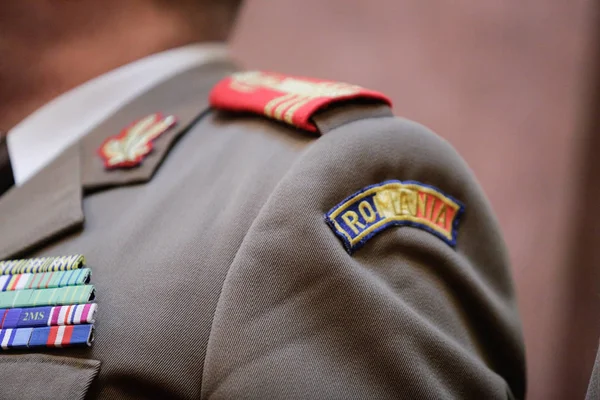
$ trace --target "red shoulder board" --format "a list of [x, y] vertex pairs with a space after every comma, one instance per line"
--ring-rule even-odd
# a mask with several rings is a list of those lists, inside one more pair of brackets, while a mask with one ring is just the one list
[[237, 112], [249, 112], [263, 115], [311, 132], [317, 132], [317, 128], [311, 118], [317, 111], [337, 102], [353, 100], [364, 100], [374, 102], [381, 102], [391, 106], [391, 100], [383, 94], [354, 85], [343, 83], [306, 78], [293, 77], [268, 72], [253, 71], [236, 73], [224, 79], [215, 86], [210, 95], [210, 103], [214, 108]]

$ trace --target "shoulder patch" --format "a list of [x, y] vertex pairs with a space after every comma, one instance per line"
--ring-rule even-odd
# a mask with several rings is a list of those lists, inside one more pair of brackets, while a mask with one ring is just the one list
[[215, 86], [210, 95], [210, 102], [212, 107], [235, 112], [248, 112], [262, 115], [311, 132], [319, 131], [311, 119], [316, 112], [336, 102], [353, 100], [383, 103], [391, 106], [391, 100], [382, 94], [375, 91], [365, 89], [359, 86], [336, 82], [306, 78], [293, 77], [268, 72], [253, 71], [236, 73], [224, 79]]
[[350, 196], [334, 207], [325, 216], [325, 220], [332, 230], [342, 241], [347, 251], [351, 254], [362, 246], [371, 238], [380, 232], [392, 226], [411, 226], [424, 230], [437, 236], [452, 247], [456, 246], [457, 231], [460, 218], [465, 208], [462, 203], [434, 187], [414, 181], [406, 181], [391, 180], [369, 186]]

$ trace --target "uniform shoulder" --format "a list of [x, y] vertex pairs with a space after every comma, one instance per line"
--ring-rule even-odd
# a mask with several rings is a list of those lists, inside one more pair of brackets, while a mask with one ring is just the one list
[[[236, 113], [248, 113], [261, 115], [267, 123], [284, 125], [308, 135], [323, 136], [304, 151], [290, 174], [290, 180], [296, 185], [308, 176], [312, 177], [310, 184], [313, 189], [320, 184], [319, 192], [332, 195], [322, 205], [322, 210], [328, 210], [326, 221], [342, 239], [347, 250], [352, 252], [360, 247], [372, 236], [386, 226], [405, 225], [420, 227], [436, 235], [452, 247], [457, 244], [458, 224], [465, 207], [481, 210], [470, 214], [492, 215], [487, 201], [471, 170], [453, 147], [445, 140], [421, 124], [392, 115], [390, 99], [381, 93], [350, 84], [294, 77], [264, 72], [242, 72], [231, 75], [215, 86], [210, 99], [213, 107]], [[378, 215], [386, 214], [369, 222], [368, 206], [375, 207], [369, 200], [381, 199]], [[427, 213], [419, 211], [419, 206], [428, 202], [444, 206], [435, 212], [433, 208]], [[405, 207], [401, 205], [403, 197], [410, 195], [413, 202]], [[359, 209], [362, 203], [363, 215]]]
[[[357, 85], [311, 78], [290, 76], [272, 72], [256, 71], [245, 71], [229, 75], [216, 84], [210, 95], [210, 104], [214, 109], [226, 111], [235, 120], [251, 113], [272, 127], [281, 126], [287, 129], [275, 129], [282, 135], [298, 135], [306, 137], [318, 138], [306, 156], [326, 169], [346, 168], [352, 165], [355, 174], [364, 174], [377, 167], [391, 172], [420, 165], [436, 176], [452, 171], [468, 175], [469, 169], [451, 145], [429, 129], [422, 125], [404, 118], [395, 117], [392, 111], [392, 102], [386, 95]], [[344, 162], [333, 162], [337, 157]]]

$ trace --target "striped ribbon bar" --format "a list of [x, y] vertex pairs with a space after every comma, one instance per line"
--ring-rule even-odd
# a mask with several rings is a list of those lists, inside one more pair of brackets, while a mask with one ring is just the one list
[[78, 268], [80, 269], [54, 272], [32, 273], [26, 273], [14, 275], [0, 275], [0, 291], [7, 291], [29, 289], [52, 288], [70, 286], [83, 285], [89, 283], [92, 271], [88, 268]]
[[82, 325], [58, 326], [33, 328], [0, 329], [0, 346], [3, 350], [12, 349], [35, 348], [44, 347], [48, 348], [59, 347], [84, 346], [91, 346], [94, 338], [94, 326], [90, 324]]
[[34, 328], [22, 328], [20, 329], [0, 329], [0, 346], [3, 350], [12, 349], [26, 348], [28, 346], [30, 338]]
[[17, 308], [0, 310], [0, 329], [16, 328], [50, 326], [73, 325], [91, 323], [95, 323], [95, 315], [97, 308], [97, 304], [92, 303], [74, 305], [50, 307]]
[[57, 326], [50, 327], [34, 328], [30, 338], [28, 347], [57, 347], [80, 346], [91, 346], [94, 338], [94, 326], [90, 324], [83, 325]]
[[70, 256], [48, 257], [28, 259], [16, 260], [0, 261], [0, 275], [13, 275], [27, 273], [32, 273], [51, 272], [71, 270], [81, 268], [85, 263], [85, 259], [83, 255], [72, 255]]
[[10, 292], [0, 292], [0, 308], [9, 308], [28, 307], [45, 306], [66, 305], [86, 303], [94, 300], [95, 296], [94, 286], [90, 285], [82, 285], [78, 286], [70, 286], [59, 288], [9, 291]]

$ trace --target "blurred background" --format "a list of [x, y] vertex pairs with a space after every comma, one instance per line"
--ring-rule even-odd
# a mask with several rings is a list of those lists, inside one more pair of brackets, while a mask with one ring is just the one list
[[599, 148], [597, 110], [599, 88], [596, 77], [597, 63], [596, 3], [588, 0], [530, 0], [526, 1], [436, 0], [248, 0], [232, 43], [235, 55], [245, 67], [345, 81], [385, 92], [393, 98], [396, 114], [424, 123], [453, 144], [475, 171], [498, 216], [510, 252], [524, 326], [528, 360], [528, 399], [584, 399], [600, 336], [600, 252], [593, 239], [600, 236], [600, 216], [593, 207], [600, 202], [600, 161], [593, 163]]

